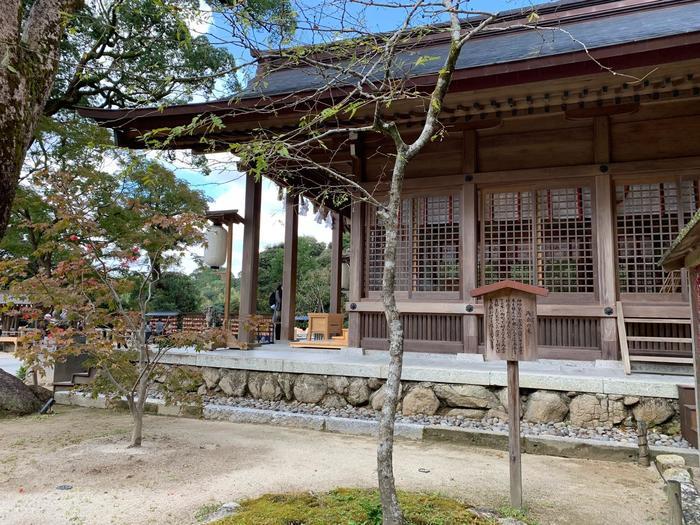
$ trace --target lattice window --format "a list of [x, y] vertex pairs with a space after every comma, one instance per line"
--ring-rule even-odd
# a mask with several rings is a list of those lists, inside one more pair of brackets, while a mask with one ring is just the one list
[[568, 188], [564, 189], [541, 190], [537, 192], [538, 203], [536, 229], [537, 258], [536, 263], [537, 283], [548, 288], [551, 292], [568, 293], [592, 293], [594, 288], [593, 244], [592, 223], [591, 193], [589, 188]]
[[526, 192], [485, 193], [482, 220], [481, 256], [480, 261], [481, 281], [486, 284], [508, 279], [545, 286], [552, 292], [567, 293], [593, 293], [594, 282], [591, 193], [589, 188], [548, 189]]
[[458, 291], [460, 274], [459, 237], [459, 202], [451, 196], [412, 198], [413, 211], [412, 254], [413, 271], [412, 289], [418, 291]]
[[648, 294], [681, 293], [681, 283], [680, 272], [665, 273], [658, 263], [660, 259], [677, 235], [680, 229], [692, 216], [698, 207], [698, 181], [686, 181], [680, 182], [670, 181], [661, 183], [621, 185], [616, 186], [617, 245], [618, 254], [620, 292], [625, 293]]
[[[400, 221], [399, 242], [397, 254], [396, 291], [437, 292], [459, 292], [461, 270], [460, 265], [460, 201], [452, 195], [439, 196], [407, 198], [403, 200]], [[368, 208], [365, 282], [368, 291], [381, 291], [385, 243], [384, 230], [377, 216], [376, 209]]]
[[485, 195], [482, 244], [483, 248], [482, 261], [482, 269], [484, 276], [484, 283], [488, 284], [506, 279], [510, 279], [530, 283], [533, 264], [533, 231], [532, 194], [528, 192], [508, 192], [506, 193], [489, 193]]

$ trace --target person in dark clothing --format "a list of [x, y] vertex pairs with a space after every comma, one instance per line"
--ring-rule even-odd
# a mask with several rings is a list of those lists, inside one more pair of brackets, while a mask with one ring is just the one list
[[274, 334], [275, 340], [281, 339], [281, 319], [282, 297], [282, 285], [278, 285], [278, 287], [270, 294], [269, 301], [270, 306], [273, 311], [272, 318], [274, 329]]

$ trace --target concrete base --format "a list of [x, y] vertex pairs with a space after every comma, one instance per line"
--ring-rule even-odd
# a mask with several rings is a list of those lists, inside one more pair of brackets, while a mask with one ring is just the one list
[[[231, 350], [218, 350], [207, 352], [196, 352], [192, 349], [173, 349], [161, 361], [165, 364], [310, 374], [386, 378], [388, 369], [388, 353], [380, 351], [363, 352], [358, 348], [340, 350], [298, 349], [279, 344], [274, 344], [247, 351]], [[598, 361], [594, 362], [576, 361], [541, 360], [521, 363], [520, 386], [527, 389], [540, 389], [567, 392], [597, 393], [647, 397], [678, 398], [677, 385], [691, 385], [692, 378], [665, 374], [641, 374], [625, 375], [621, 363], [614, 361]], [[445, 354], [407, 353], [404, 359], [402, 380], [490, 386], [503, 386], [507, 385], [505, 361], [484, 361], [480, 354]]]

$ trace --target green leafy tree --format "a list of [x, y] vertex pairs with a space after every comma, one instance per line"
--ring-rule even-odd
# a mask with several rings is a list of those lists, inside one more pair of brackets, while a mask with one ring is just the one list
[[177, 311], [184, 313], [200, 312], [202, 305], [202, 298], [195, 281], [193, 277], [182, 273], [172, 272], [166, 272], [161, 275], [157, 282], [153, 297], [150, 305], [152, 310], [163, 310]]
[[[297, 292], [296, 311], [298, 315], [319, 311], [324, 312], [328, 310], [330, 302], [330, 276], [331, 254], [328, 246], [312, 237], [306, 236], [300, 236], [298, 240], [297, 269]], [[258, 312], [270, 312], [269, 297], [282, 282], [284, 259], [284, 247], [282, 243], [268, 248], [260, 252], [258, 282]]]
[[228, 44], [250, 44], [251, 34], [263, 28], [269, 40], [279, 42], [293, 27], [293, 13], [286, 0], [254, 0], [243, 2], [208, 0], [208, 7], [228, 23], [225, 39], [214, 44], [204, 35], [192, 34], [189, 27], [211, 14], [201, 12], [199, 0], [3, 0], [0, 20], [0, 238], [4, 234], [10, 218], [12, 204], [23, 170], [35, 170], [37, 166], [25, 164], [25, 158], [40, 128], [49, 129], [48, 118], [60, 123], [69, 121], [65, 111], [79, 104], [107, 107], [128, 107], [190, 101], [194, 96], [211, 97], [218, 86], [230, 93], [236, 92], [239, 68], [228, 48]]
[[[202, 309], [211, 308], [216, 317], [223, 315], [224, 307], [224, 271], [212, 269], [203, 265], [197, 268], [191, 275], [192, 280], [199, 295]], [[231, 304], [231, 312], [238, 312], [240, 303], [240, 280], [232, 277]]]

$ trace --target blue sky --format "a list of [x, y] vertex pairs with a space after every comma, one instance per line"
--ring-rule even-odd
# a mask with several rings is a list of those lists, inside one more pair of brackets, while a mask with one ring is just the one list
[[[236, 170], [235, 162], [226, 154], [213, 156], [210, 163], [212, 174], [207, 176], [191, 167], [181, 154], [175, 162], [160, 160], [176, 171], [178, 176], [188, 181], [192, 186], [202, 190], [211, 200], [210, 209], [243, 209], [244, 188], [243, 183], [243, 174]], [[266, 180], [263, 187], [263, 215], [261, 237], [261, 249], [282, 242], [284, 229], [282, 204], [277, 198], [278, 193], [275, 185]], [[210, 16], [205, 15], [190, 27], [194, 35], [205, 34], [214, 42], [228, 40], [225, 31], [226, 22], [218, 15]], [[400, 11], [394, 9], [377, 9], [367, 12], [366, 26], [376, 31], [386, 31], [394, 29], [402, 20]], [[468, 5], [469, 9], [492, 12], [531, 6], [534, 2], [527, 0], [472, 0]], [[330, 242], [331, 230], [315, 222], [311, 213], [308, 217], [300, 217], [299, 226], [300, 234], [312, 236], [324, 242]], [[242, 245], [242, 227], [238, 226], [234, 232], [234, 246], [233, 269], [237, 275], [241, 264], [240, 256]], [[239, 60], [249, 60], [249, 54], [241, 48], [225, 44]], [[308, 33], [298, 33], [295, 43], [307, 43], [314, 37]], [[189, 257], [182, 265], [181, 269], [189, 272], [197, 266]], [[313, 7], [325, 0], [302, 0], [310, 7], [307, 12], [313, 12]], [[219, 93], [220, 97], [226, 97], [230, 93]], [[195, 254], [200, 255], [202, 250], [195, 250]], [[203, 10], [207, 5], [201, 0]]]

